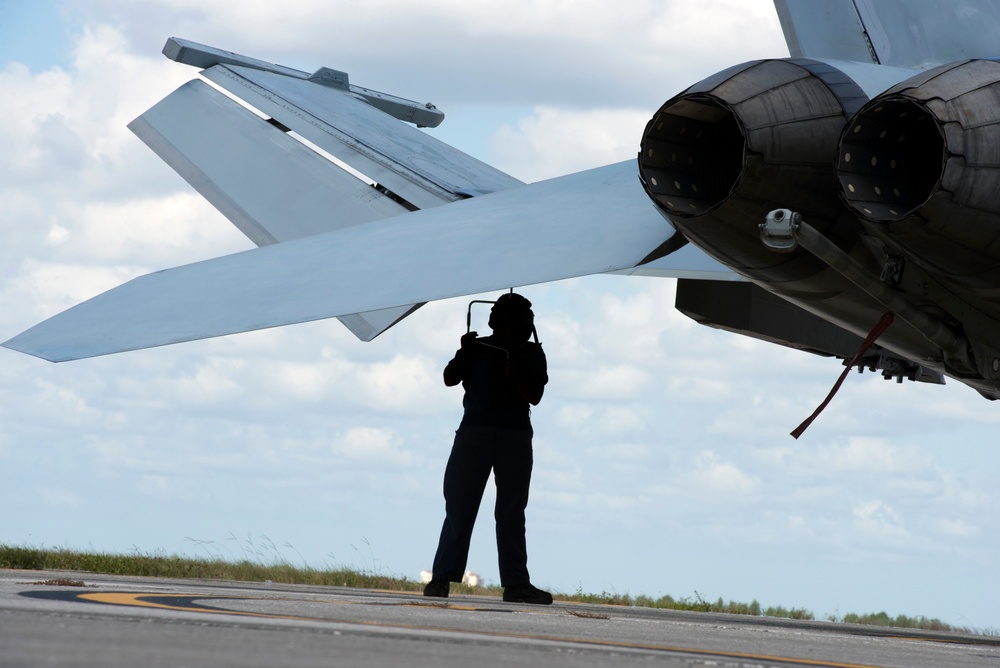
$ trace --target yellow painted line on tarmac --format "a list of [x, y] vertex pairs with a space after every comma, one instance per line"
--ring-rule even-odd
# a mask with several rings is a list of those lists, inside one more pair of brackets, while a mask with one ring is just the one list
[[484, 609], [479, 607], [462, 605], [458, 605], [447, 603], [430, 603], [406, 602], [398, 605], [405, 607], [430, 608], [447, 609], [465, 611], [484, 611]]
[[[213, 596], [207, 595], [132, 593], [95, 593], [78, 595], [77, 599], [107, 604], [131, 607], [140, 607], [188, 612], [257, 617], [276, 619], [305, 620], [312, 621], [326, 621], [321, 618], [316, 618], [288, 615], [227, 610], [219, 608], [174, 605], [147, 600], [154, 598], [173, 598], [206, 600], [256, 600], [285, 601], [302, 599], [280, 599], [252, 597]], [[337, 603], [332, 601], [328, 603]]]
[[[878, 668], [877, 666], [801, 658], [797, 658], [651, 644], [601, 639], [578, 638], [546, 635], [460, 629], [399, 623], [389, 623], [361, 620], [353, 620], [235, 611], [203, 606], [188, 606], [157, 602], [151, 599], [232, 600], [324, 602], [343, 605], [364, 605], [364, 603], [306, 599], [180, 594], [144, 593], [88, 593], [75, 596], [79, 600], [115, 605], [159, 609], [206, 614], [216, 614], [275, 619], [336, 623], [386, 628], [442, 632], [515, 639], [580, 644], [589, 646], [689, 654], [794, 664], [824, 668]], [[487, 609], [470, 606], [459, 606], [450, 604], [426, 605], [420, 607], [475, 611]], [[540, 609], [539, 613], [556, 614], [555, 609], [551, 613]], [[418, 604], [408, 603], [403, 605], [413, 606]], [[533, 610], [528, 614], [539, 614]]]
[[[96, 593], [77, 595], [77, 599], [106, 604], [160, 609], [189, 612], [211, 613], [315, 621], [341, 621], [315, 617], [308, 617], [226, 610], [221, 608], [202, 606], [182, 606], [147, 600], [155, 598], [213, 600], [294, 601], [306, 601], [312, 603], [327, 603], [333, 605], [364, 605], [360, 602], [319, 599], [281, 598], [214, 595], [128, 593]], [[495, 608], [486, 608], [470, 605], [463, 605], [446, 602], [437, 603], [408, 601], [397, 605], [401, 607], [414, 607], [433, 608], [466, 611], [495, 611]], [[562, 614], [549, 610], [532, 610], [532, 614]], [[368, 623], [359, 621], [349, 623]]]

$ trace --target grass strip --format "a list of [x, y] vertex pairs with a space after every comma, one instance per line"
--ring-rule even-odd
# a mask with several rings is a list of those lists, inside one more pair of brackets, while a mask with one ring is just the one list
[[[229, 560], [220, 558], [199, 559], [174, 555], [133, 553], [128, 555], [78, 551], [60, 548], [54, 549], [0, 544], [0, 568], [10, 569], [79, 571], [103, 574], [173, 578], [210, 579], [345, 587], [402, 591], [422, 591], [424, 584], [406, 578], [345, 568], [321, 569], [294, 566], [282, 558], [266, 559], [258, 555], [258, 559]], [[589, 594], [578, 591], [573, 594], [554, 593], [554, 598], [561, 601], [722, 613], [807, 620], [815, 619], [813, 613], [801, 608], [763, 607], [755, 600], [750, 603], [705, 599], [696, 591], [694, 597], [675, 598], [668, 595], [657, 598], [611, 593]], [[949, 625], [935, 618], [899, 616], [891, 617], [884, 612], [862, 615], [848, 613], [841, 618], [829, 616], [826, 621], [878, 626], [988, 635], [996, 635], [996, 631], [979, 631]], [[502, 588], [498, 586], [471, 586], [452, 584], [452, 593], [501, 596]]]

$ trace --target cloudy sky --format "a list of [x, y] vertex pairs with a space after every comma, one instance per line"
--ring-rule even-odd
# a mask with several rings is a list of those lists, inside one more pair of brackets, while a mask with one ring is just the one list
[[[852, 375], [832, 405], [798, 442], [787, 434], [821, 401], [841, 369], [837, 363], [700, 327], [673, 310], [674, 281], [600, 276], [523, 289], [534, 305], [552, 379], [534, 416], [536, 460], [528, 522], [529, 565], [536, 584], [556, 590], [718, 598], [806, 608], [820, 616], [859, 612], [923, 615], [978, 628], [1000, 628], [996, 566], [1000, 553], [1000, 460], [996, 437], [1000, 408], [956, 382], [945, 387], [888, 383], [873, 374]], [[747, 59], [788, 55], [773, 8], [768, 0], [696, 0], [476, 3], [459, 0], [300, 1], [80, 0], [28, 3], [0, 0], [0, 339], [8, 338], [63, 309], [138, 274], [253, 247], [125, 128], [128, 122], [198, 72], [160, 55], [166, 37], [178, 36], [309, 71], [325, 65], [350, 72], [352, 83], [435, 104], [449, 116], [434, 135], [528, 182], [633, 157], [645, 122], [665, 99], [719, 69]], [[461, 410], [461, 389], [443, 387], [439, 373], [457, 346], [470, 297], [430, 304], [373, 343], [360, 343], [335, 320], [56, 365], [0, 348], [0, 542], [39, 546], [276, 559], [319, 567], [345, 565], [416, 578], [431, 562], [442, 517], [441, 476]], [[498, 581], [488, 491], [469, 564], [489, 582]]]

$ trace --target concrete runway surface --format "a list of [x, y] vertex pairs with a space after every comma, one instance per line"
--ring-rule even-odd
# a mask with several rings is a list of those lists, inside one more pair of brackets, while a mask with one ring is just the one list
[[111, 576], [74, 572], [0, 570], [0, 666], [361, 666], [616, 666], [851, 667], [950, 668], [1000, 666], [1000, 638], [873, 628], [852, 625], [558, 602], [551, 606], [512, 605], [494, 597], [456, 596], [446, 600], [427, 599], [417, 594], [329, 587]]

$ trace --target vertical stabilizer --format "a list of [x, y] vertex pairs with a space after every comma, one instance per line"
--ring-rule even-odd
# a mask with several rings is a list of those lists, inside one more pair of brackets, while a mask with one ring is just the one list
[[827, 0], [774, 0], [790, 54], [794, 57], [825, 58], [866, 62], [911, 69], [925, 69], [957, 60], [1000, 57], [1000, 46], [996, 37], [1000, 32], [1000, 3], [990, 0]]

